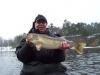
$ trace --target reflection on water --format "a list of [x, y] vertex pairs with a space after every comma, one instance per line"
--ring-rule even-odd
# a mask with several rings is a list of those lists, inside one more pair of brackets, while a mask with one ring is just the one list
[[[67, 73], [70, 75], [100, 75], [100, 49], [91, 49], [89, 50], [85, 49], [84, 52], [84, 54], [82, 55], [77, 54], [75, 51], [69, 50], [67, 53], [67, 57], [65, 62], [61, 62], [68, 68]], [[1, 52], [0, 50], [0, 75], [19, 75], [20, 73], [20, 71], [22, 67], [22, 63], [18, 61], [18, 59], [16, 57], [15, 53], [11, 51], [9, 52], [10, 51], [5, 51]]]
[[62, 63], [68, 68], [68, 71], [66, 71], [70, 74], [68, 75], [100, 75], [100, 48], [95, 48], [97, 49], [84, 49], [84, 53], [81, 55], [79, 55], [76, 51], [72, 51], [72, 50], [67, 51], [67, 57], [65, 62]]

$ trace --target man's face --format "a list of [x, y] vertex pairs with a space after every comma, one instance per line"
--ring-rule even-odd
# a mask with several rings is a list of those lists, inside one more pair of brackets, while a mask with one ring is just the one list
[[47, 24], [45, 20], [41, 19], [35, 22], [35, 29], [37, 29], [42, 33], [43, 33], [47, 30], [46, 29]]

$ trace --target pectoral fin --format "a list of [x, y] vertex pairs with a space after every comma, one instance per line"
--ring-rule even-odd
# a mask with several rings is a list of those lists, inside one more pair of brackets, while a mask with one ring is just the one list
[[41, 48], [41, 44], [37, 43], [36, 45], [36, 49], [39, 51]]

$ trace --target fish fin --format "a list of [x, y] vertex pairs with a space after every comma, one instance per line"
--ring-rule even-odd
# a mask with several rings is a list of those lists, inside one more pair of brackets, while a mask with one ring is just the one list
[[83, 52], [83, 47], [87, 46], [86, 45], [86, 43], [77, 43], [76, 47], [75, 45], [75, 50], [80, 54], [84, 53]]
[[39, 51], [41, 48], [41, 44], [39, 43], [36, 44], [36, 49]]

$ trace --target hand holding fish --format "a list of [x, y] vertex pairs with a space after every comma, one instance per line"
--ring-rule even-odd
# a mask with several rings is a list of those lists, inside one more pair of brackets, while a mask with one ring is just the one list
[[70, 49], [70, 45], [65, 41], [62, 41], [60, 44], [59, 50], [60, 49], [61, 50]]
[[26, 42], [28, 46], [33, 47], [34, 45], [32, 42], [27, 39], [26, 38]]

